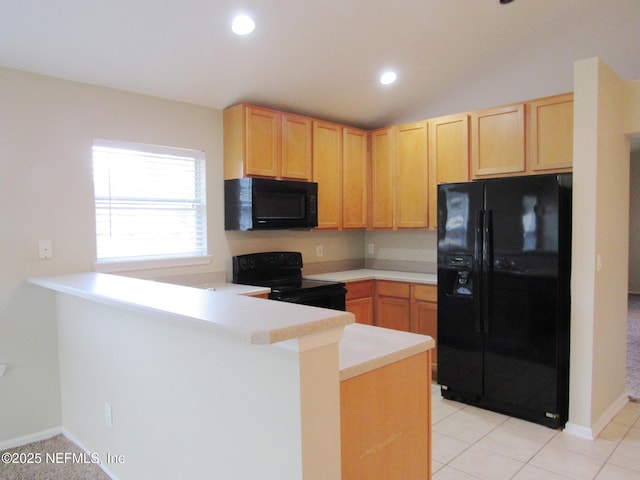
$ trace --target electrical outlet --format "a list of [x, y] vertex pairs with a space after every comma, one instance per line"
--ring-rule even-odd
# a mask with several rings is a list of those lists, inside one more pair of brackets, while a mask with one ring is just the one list
[[39, 240], [39, 245], [38, 243], [39, 251], [39, 259], [51, 259], [53, 255], [52, 248], [52, 240]]
[[316, 245], [316, 256], [319, 257], [323, 257], [323, 245]]
[[5, 373], [7, 366], [5, 365], [0, 365], [0, 377], [2, 377]]
[[375, 250], [375, 247], [373, 243], [369, 243], [368, 246], [368, 254], [374, 254]]

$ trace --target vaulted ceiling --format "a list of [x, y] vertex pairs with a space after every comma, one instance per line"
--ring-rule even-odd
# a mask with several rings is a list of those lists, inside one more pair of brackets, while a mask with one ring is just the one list
[[[219, 108], [245, 101], [369, 128], [448, 113], [454, 97], [471, 109], [490, 105], [497, 92], [513, 92], [499, 101], [514, 101], [572, 90], [574, 61], [598, 55], [626, 80], [640, 78], [640, 0], [518, 0], [503, 6], [496, 0], [176, 0], [8, 0], [0, 2], [0, 66]], [[229, 30], [232, 17], [239, 12], [249, 13], [256, 20], [255, 32], [239, 38]], [[398, 81], [383, 87], [377, 78], [385, 68], [396, 69]], [[528, 94], [522, 97], [518, 85], [526, 86]]]

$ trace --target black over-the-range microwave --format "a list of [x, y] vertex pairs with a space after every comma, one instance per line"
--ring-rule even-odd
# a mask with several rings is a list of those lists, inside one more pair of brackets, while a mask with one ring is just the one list
[[314, 182], [293, 181], [258, 178], [239, 178], [224, 181], [225, 201], [225, 230], [311, 229], [318, 226], [317, 207], [317, 195], [318, 185]]

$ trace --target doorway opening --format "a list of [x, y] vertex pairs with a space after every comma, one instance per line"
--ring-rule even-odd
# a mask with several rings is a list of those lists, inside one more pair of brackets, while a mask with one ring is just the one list
[[640, 136], [635, 136], [631, 142], [629, 204], [629, 285], [628, 306], [626, 390], [631, 400], [640, 402]]

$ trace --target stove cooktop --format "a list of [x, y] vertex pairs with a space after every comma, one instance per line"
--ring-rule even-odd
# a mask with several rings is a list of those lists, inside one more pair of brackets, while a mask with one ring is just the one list
[[274, 292], [308, 291], [313, 290], [332, 289], [343, 286], [345, 285], [339, 282], [328, 281], [312, 280], [303, 278], [298, 282], [289, 284], [270, 286]]

